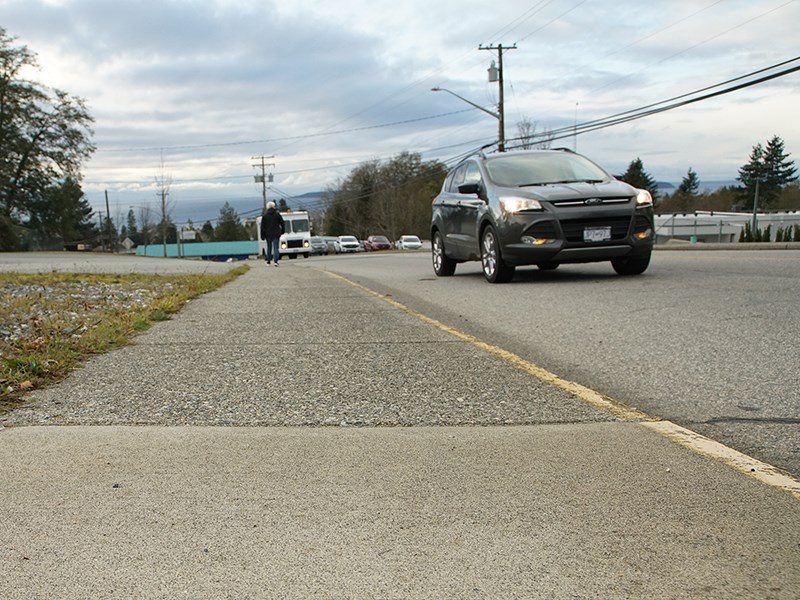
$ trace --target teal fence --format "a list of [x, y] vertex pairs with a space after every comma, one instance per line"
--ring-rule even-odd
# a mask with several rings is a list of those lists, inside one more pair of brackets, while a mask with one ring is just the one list
[[[258, 247], [258, 241], [250, 240], [246, 241], [222, 242], [206, 242], [175, 244], [166, 244], [166, 256], [176, 258], [180, 257], [187, 258], [200, 258], [206, 260], [225, 261], [229, 259], [238, 260], [243, 260], [251, 256], [257, 256], [259, 252]], [[136, 250], [137, 256], [160, 257], [165, 257], [164, 244], [150, 244], [148, 245], [139, 245]]]

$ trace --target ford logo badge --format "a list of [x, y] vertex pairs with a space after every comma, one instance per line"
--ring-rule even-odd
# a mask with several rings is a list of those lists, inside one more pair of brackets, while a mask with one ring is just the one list
[[591, 199], [586, 199], [584, 202], [585, 205], [598, 205], [603, 203], [603, 200], [600, 198], [589, 198]]

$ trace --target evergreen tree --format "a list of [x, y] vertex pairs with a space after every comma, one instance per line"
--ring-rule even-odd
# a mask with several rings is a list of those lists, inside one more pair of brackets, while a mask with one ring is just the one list
[[650, 192], [654, 202], [655, 202], [658, 196], [656, 181], [645, 171], [643, 163], [639, 157], [630, 163], [627, 170], [624, 174], [615, 176], [616, 178], [629, 184], [639, 189], [644, 189]]
[[49, 186], [35, 199], [30, 201], [30, 215], [28, 225], [34, 232], [36, 246], [43, 249], [61, 249], [65, 245], [76, 243], [93, 243], [98, 234], [93, 217], [93, 212], [78, 182], [72, 179], [68, 179], [62, 183]]
[[788, 153], [784, 151], [784, 143], [782, 139], [776, 135], [767, 144], [764, 154], [764, 161], [766, 168], [767, 186], [780, 191], [791, 183], [798, 180], [796, 168]]
[[249, 239], [249, 235], [241, 223], [237, 213], [227, 201], [221, 210], [220, 208], [220, 216], [217, 222], [217, 226], [214, 230], [214, 237], [215, 241], [236, 241]]
[[206, 242], [211, 242], [215, 240], [214, 233], [214, 227], [210, 221], [206, 221], [203, 225], [201, 229], [200, 235], [202, 240]]
[[[54, 90], [22, 78], [21, 73], [37, 64], [35, 54], [25, 46], [15, 47], [13, 39], [0, 27], [0, 148], [2, 152], [0, 163], [0, 217], [8, 226], [21, 224], [28, 220], [35, 221], [35, 235], [41, 237], [48, 217], [34, 214], [46, 206], [45, 199], [66, 180], [78, 182], [81, 164], [91, 156], [95, 148], [90, 142], [92, 118], [89, 114], [82, 99], [73, 97], [60, 90]], [[15, 235], [0, 243], [5, 250], [14, 243]], [[70, 222], [81, 222], [82, 216], [77, 214], [69, 218]]]
[[695, 171], [690, 167], [674, 195], [677, 209], [685, 212], [691, 209], [696, 199], [699, 188], [699, 180]]
[[127, 219], [125, 229], [125, 235], [133, 241], [134, 243], [139, 244], [140, 242], [140, 236], [137, 222], [135, 214], [131, 207], [127, 215]]
[[699, 179], [696, 172], [690, 167], [687, 172], [687, 175], [683, 178], [677, 192], [692, 196], [696, 196], [699, 189]]
[[740, 189], [743, 207], [747, 209], [753, 209], [756, 193], [758, 187], [758, 208], [768, 209], [774, 206], [782, 190], [792, 182], [797, 181], [796, 170], [793, 162], [789, 158], [789, 154], [785, 152], [783, 140], [777, 136], [773, 136], [765, 149], [760, 143], [753, 147], [748, 162], [739, 169], [739, 175], [737, 179], [744, 185]]

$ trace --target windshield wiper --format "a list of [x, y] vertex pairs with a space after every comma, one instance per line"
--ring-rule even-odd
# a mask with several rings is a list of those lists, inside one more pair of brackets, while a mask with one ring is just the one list
[[537, 182], [522, 184], [519, 185], [519, 187], [531, 187], [538, 186], [555, 185], [564, 184], [583, 183], [587, 183], [594, 184], [601, 183], [605, 180], [599, 179], [573, 179], [571, 180], [550, 181], [542, 182]]
[[575, 180], [563, 180], [552, 183], [559, 184], [584, 183], [596, 184], [597, 183], [601, 183], [605, 180], [599, 179], [577, 179]]

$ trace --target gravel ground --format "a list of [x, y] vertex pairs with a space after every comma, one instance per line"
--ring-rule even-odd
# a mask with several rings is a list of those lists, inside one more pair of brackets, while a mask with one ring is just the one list
[[[63, 281], [44, 285], [25, 283], [0, 283], [0, 297], [7, 306], [15, 307], [9, 313], [0, 312], [0, 342], [12, 343], [38, 336], [37, 325], [44, 323], [58, 324], [63, 335], [78, 335], [107, 312], [124, 311], [137, 307], [145, 307], [158, 295], [157, 288], [170, 290], [171, 284], [147, 285], [135, 283], [127, 284], [117, 284], [77, 281]], [[0, 344], [0, 357], [2, 357], [2, 348]]]

